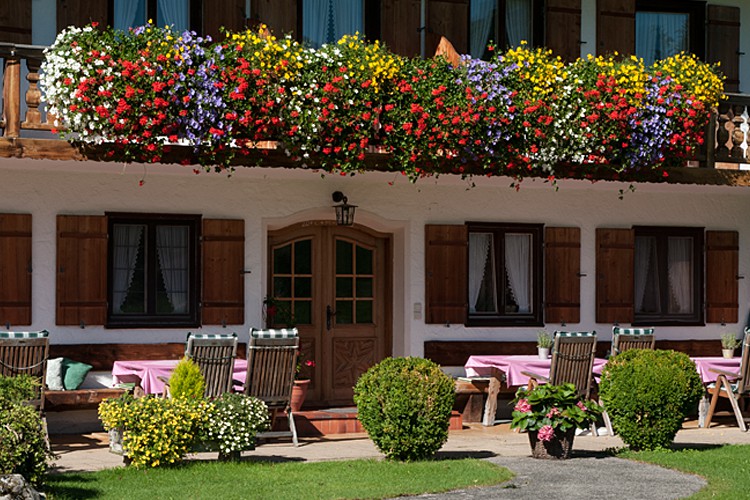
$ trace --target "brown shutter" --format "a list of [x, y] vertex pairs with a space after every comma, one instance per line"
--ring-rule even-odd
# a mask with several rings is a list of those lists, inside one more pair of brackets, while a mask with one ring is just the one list
[[298, 17], [298, 0], [251, 0], [250, 17], [250, 24], [255, 25], [262, 23], [266, 25], [274, 35], [280, 36], [291, 33], [298, 38], [301, 30], [301, 21]]
[[469, 0], [427, 0], [426, 13], [427, 22], [426, 53], [428, 57], [434, 54], [442, 35], [453, 45], [457, 52], [464, 54], [469, 53], [468, 38], [469, 14]]
[[634, 250], [635, 238], [633, 229], [617, 229], [597, 228], [596, 233], [596, 323], [632, 323], [634, 316]]
[[561, 228], [547, 227], [545, 231], [545, 322], [554, 323], [580, 323], [580, 228], [572, 227]]
[[243, 30], [245, 26], [245, 0], [226, 0], [220, 2], [210, 1], [203, 1], [202, 32], [203, 36], [208, 35], [215, 41], [219, 41], [224, 40], [224, 35], [220, 32], [221, 26], [232, 32], [238, 32]]
[[94, 22], [98, 22], [102, 28], [109, 24], [109, 0], [57, 0], [57, 28], [59, 32], [71, 25], [81, 27]]
[[616, 52], [628, 55], [635, 53], [635, 13], [636, 9], [635, 0], [597, 0], [597, 47], [596, 51], [597, 55], [602, 55]]
[[244, 220], [230, 220], [204, 219], [202, 239], [202, 276], [203, 282], [202, 305], [202, 323], [211, 325], [244, 324], [244, 258], [245, 226]]
[[419, 30], [421, 26], [420, 9], [420, 0], [381, 0], [381, 18], [380, 22], [381, 30], [380, 38], [394, 53], [408, 57], [420, 56], [420, 34]]
[[103, 216], [83, 216], [57, 215], [57, 300], [56, 325], [102, 325], [106, 323], [107, 302], [107, 218]]
[[429, 324], [464, 324], [466, 320], [467, 308], [467, 286], [468, 230], [465, 225], [425, 225], [425, 236], [426, 288], [425, 293], [426, 307], [425, 322]]
[[27, 44], [32, 44], [32, 39], [31, 12], [32, 0], [7, 0], [0, 3], [0, 42]]
[[707, 62], [712, 63], [720, 62], [720, 69], [726, 77], [725, 90], [731, 92], [739, 92], [739, 86], [740, 27], [740, 7], [708, 5], [707, 12]]
[[738, 287], [737, 278], [738, 274], [739, 236], [737, 231], [706, 231], [706, 319], [707, 323], [736, 323], [738, 319]]
[[32, 216], [28, 214], [0, 214], [0, 328], [10, 327], [14, 325], [31, 325], [31, 281], [32, 265], [31, 261], [32, 251]]
[[564, 60], [570, 62], [574, 61], [580, 57], [581, 19], [581, 0], [547, 0], [546, 7], [545, 45]]

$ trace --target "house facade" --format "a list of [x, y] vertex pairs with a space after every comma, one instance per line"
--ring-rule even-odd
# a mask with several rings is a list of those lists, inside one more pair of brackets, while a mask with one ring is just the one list
[[[389, 355], [431, 355], [458, 373], [465, 354], [533, 349], [537, 330], [596, 330], [605, 342], [614, 324], [656, 326], [658, 338], [704, 354], [724, 332], [743, 332], [750, 310], [750, 218], [749, 177], [743, 167], [746, 126], [739, 107], [718, 121], [734, 130], [710, 155], [733, 145], [718, 168], [685, 167], [663, 183], [558, 179], [556, 189], [543, 179], [526, 179], [517, 191], [508, 177], [466, 179], [453, 174], [411, 181], [397, 173], [370, 171], [354, 175], [326, 174], [286, 162], [240, 165], [231, 175], [194, 173], [192, 165], [121, 163], [56, 139], [42, 117], [28, 117], [38, 108], [32, 56], [23, 73], [31, 75], [20, 94], [8, 84], [11, 68], [6, 64], [0, 166], [0, 323], [11, 330], [49, 330], [55, 344], [182, 343], [187, 331], [235, 331], [244, 335], [250, 327], [293, 324], [301, 330], [303, 358], [315, 360], [311, 400], [332, 405], [350, 402], [353, 383], [366, 368]], [[259, 21], [313, 43], [324, 43], [340, 23], [387, 42], [396, 52], [410, 55], [434, 52], [436, 34], [448, 37], [460, 52], [472, 52], [481, 39], [529, 39], [567, 58], [613, 50], [662, 57], [665, 50], [690, 50], [725, 69], [728, 89], [748, 92], [750, 65], [740, 53], [750, 51], [750, 39], [741, 36], [740, 25], [750, 26], [750, 11], [741, 1], [673, 2], [567, 0], [529, 1], [365, 1], [352, 13], [335, 2], [138, 2], [134, 11], [119, 1], [30, 0], [0, 7], [0, 40], [13, 44], [49, 44], [60, 27], [95, 20], [112, 24], [152, 17], [214, 33], [219, 25], [237, 29]], [[356, 208], [353, 226], [337, 225], [332, 194], [340, 191]], [[639, 31], [663, 34], [661, 41], [639, 35]], [[18, 56], [5, 51], [6, 62]]]

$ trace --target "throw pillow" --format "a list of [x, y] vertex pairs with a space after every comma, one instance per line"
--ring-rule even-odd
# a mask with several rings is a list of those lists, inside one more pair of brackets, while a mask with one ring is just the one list
[[46, 378], [45, 382], [48, 390], [60, 391], [64, 389], [63, 370], [64, 372], [63, 362], [64, 358], [58, 358], [48, 359], [47, 364]]
[[64, 384], [65, 390], [75, 390], [80, 386], [88, 373], [92, 368], [93, 366], [85, 363], [64, 358]]

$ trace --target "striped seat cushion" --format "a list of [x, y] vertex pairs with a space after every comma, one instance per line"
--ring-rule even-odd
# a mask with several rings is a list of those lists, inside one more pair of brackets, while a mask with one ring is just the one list
[[38, 338], [46, 338], [49, 336], [49, 332], [45, 330], [34, 332], [4, 331], [0, 331], [0, 339], [7, 339]]
[[613, 335], [654, 335], [654, 328], [624, 328], [616, 326], [613, 329]]
[[237, 333], [225, 334], [196, 333], [188, 333], [188, 338], [198, 339], [217, 340], [237, 338]]
[[568, 337], [587, 337], [596, 336], [596, 331], [586, 332], [579, 332], [559, 331], [555, 331], [553, 336]]
[[292, 328], [290, 329], [267, 329], [265, 330], [251, 329], [250, 334], [252, 338], [261, 339], [289, 339], [298, 337], [298, 332], [297, 328]]

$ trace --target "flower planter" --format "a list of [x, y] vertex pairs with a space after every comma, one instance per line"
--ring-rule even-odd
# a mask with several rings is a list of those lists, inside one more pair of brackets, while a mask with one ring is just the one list
[[529, 431], [528, 434], [533, 458], [546, 459], [569, 459], [571, 453], [576, 429], [573, 427], [565, 432], [556, 432], [553, 438], [548, 441], [543, 441], [538, 438], [538, 431]]
[[[219, 461], [226, 461], [239, 460], [241, 451], [235, 451], [225, 453], [220, 451], [219, 442], [213, 440], [200, 442], [191, 447], [190, 452], [194, 453], [205, 452], [219, 452]], [[127, 454], [123, 448], [123, 430], [119, 428], [117, 429], [112, 429], [108, 431], [109, 441], [109, 450], [111, 453], [123, 456], [123, 459], [127, 461]], [[245, 448], [242, 451], [251, 451], [255, 449], [255, 445]]]
[[544, 360], [548, 359], [549, 355], [549, 348], [546, 348], [538, 347], [538, 358]]
[[292, 412], [299, 412], [303, 406], [306, 396], [310, 382], [310, 380], [295, 380], [293, 385], [291, 399], [290, 404]]
[[724, 359], [725, 358], [730, 359], [734, 357], [734, 349], [722, 349], [722, 354]]

